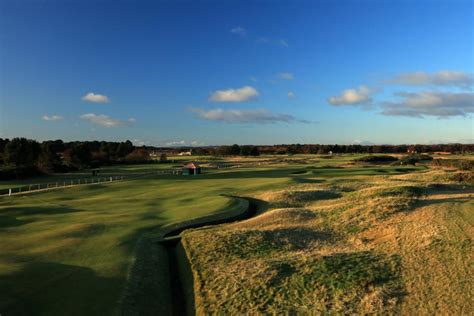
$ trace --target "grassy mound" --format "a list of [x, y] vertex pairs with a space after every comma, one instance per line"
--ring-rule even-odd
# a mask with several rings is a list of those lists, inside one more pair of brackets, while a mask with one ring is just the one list
[[304, 190], [294, 191], [288, 190], [276, 194], [271, 201], [275, 206], [280, 207], [299, 207], [303, 206], [316, 200], [324, 200], [333, 199], [341, 197], [341, 194], [337, 192], [322, 190]]
[[417, 186], [398, 186], [380, 190], [376, 195], [380, 197], [410, 197], [414, 198], [420, 196], [422, 193], [422, 188], [421, 188]]
[[431, 314], [435, 313], [462, 314], [472, 310], [470, 303], [474, 280], [469, 262], [474, 259], [472, 227], [474, 210], [474, 189], [448, 182], [439, 183], [443, 176], [438, 172], [397, 174], [374, 178], [368, 174], [360, 186], [361, 177], [356, 182], [338, 178], [328, 179], [328, 183], [311, 185], [312, 189], [303, 190], [297, 186], [269, 196], [270, 205], [280, 207], [243, 222], [207, 229], [184, 231], [182, 241], [194, 271], [197, 314], [280, 314]]

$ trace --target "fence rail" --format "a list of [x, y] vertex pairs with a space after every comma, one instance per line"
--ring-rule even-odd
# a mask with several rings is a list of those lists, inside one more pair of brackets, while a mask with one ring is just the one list
[[0, 189], [0, 196], [8, 195], [8, 196], [27, 193], [47, 190], [63, 188], [76, 186], [83, 185], [100, 184], [104, 184], [119, 181], [126, 179], [126, 177], [122, 175], [118, 176], [99, 177], [89, 178], [79, 178], [75, 179], [59, 180], [54, 182], [40, 183], [28, 184], [4, 189]]
[[[125, 180], [129, 180], [140, 177], [154, 175], [181, 175], [183, 170], [174, 168], [176, 169], [164, 169], [137, 175], [121, 175], [107, 176], [88, 178], [82, 178], [58, 180], [54, 182], [42, 183], [27, 184], [9, 188], [0, 189], [0, 196], [9, 196], [30, 193], [48, 190], [72, 187], [81, 185], [104, 184]], [[256, 161], [254, 162], [247, 162], [243, 163], [231, 162], [220, 162], [210, 163], [208, 169], [220, 169], [241, 168], [258, 166], [271, 164], [275, 162], [269, 161]]]

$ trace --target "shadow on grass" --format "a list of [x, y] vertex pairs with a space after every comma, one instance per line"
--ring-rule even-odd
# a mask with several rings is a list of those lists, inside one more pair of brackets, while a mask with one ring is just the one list
[[466, 198], [453, 197], [453, 198], [433, 199], [419, 200], [414, 206], [414, 208], [416, 208], [445, 203], [463, 203], [468, 202], [474, 200], [472, 198], [464, 197]]
[[325, 179], [316, 179], [312, 178], [298, 177], [293, 177], [293, 182], [298, 183], [322, 183], [326, 181]]
[[298, 169], [291, 168], [287, 168], [264, 170], [247, 170], [241, 167], [241, 169], [214, 171], [207, 170], [205, 169], [201, 175], [193, 176], [160, 175], [160, 178], [168, 178], [173, 180], [196, 181], [205, 180], [228, 179], [237, 179], [260, 178], [287, 178], [291, 176], [291, 172], [297, 171]]
[[123, 284], [123, 280], [99, 276], [90, 268], [50, 262], [33, 262], [28, 264], [20, 271], [0, 277], [0, 287], [2, 291], [0, 298], [0, 312], [5, 315], [102, 315], [111, 314], [115, 307], [115, 304]]
[[15, 207], [9, 207], [0, 209], [2, 214], [6, 214], [12, 216], [21, 216], [42, 215], [53, 215], [73, 213], [79, 212], [83, 212], [85, 210], [76, 209], [68, 207], [62, 206], [19, 206]]
[[12, 227], [16, 227], [20, 226], [33, 222], [32, 220], [28, 220], [18, 219], [17, 217], [13, 216], [6, 215], [2, 215], [1, 217], [0, 215], [0, 230], [3, 229]]

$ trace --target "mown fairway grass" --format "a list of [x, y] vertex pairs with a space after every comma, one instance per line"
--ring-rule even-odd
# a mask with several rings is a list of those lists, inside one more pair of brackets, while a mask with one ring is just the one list
[[[198, 179], [186, 178], [178, 176], [163, 176], [120, 182], [104, 185], [85, 186], [20, 196], [0, 198], [0, 286], [2, 293], [0, 300], [0, 310], [5, 313], [12, 312], [27, 314], [110, 314], [115, 308], [124, 284], [127, 272], [134, 256], [134, 247], [139, 237], [146, 232], [154, 232], [158, 235], [165, 225], [221, 211], [240, 211], [240, 204], [219, 194], [226, 191], [220, 181], [209, 179], [204, 175]], [[258, 185], [258, 181], [245, 181], [251, 186]]]
[[[108, 184], [83, 186], [11, 197], [0, 197], [0, 287], [2, 291], [0, 298], [0, 312], [8, 314], [94, 314], [99, 315], [110, 314], [115, 310], [126, 280], [127, 274], [135, 254], [134, 250], [137, 240], [143, 235], [151, 232], [158, 236], [164, 232], [167, 225], [201, 216], [225, 211], [229, 213], [241, 211], [242, 206], [231, 199], [220, 195], [241, 191], [252, 191], [262, 188], [272, 188], [289, 182], [288, 172], [279, 172], [277, 176], [269, 168], [261, 177], [247, 176], [244, 170], [233, 171], [225, 170], [230, 176], [224, 176], [219, 173], [203, 175], [198, 177], [168, 176], [155, 176]], [[159, 165], [146, 166], [126, 166], [110, 172], [130, 173], [140, 172]]]

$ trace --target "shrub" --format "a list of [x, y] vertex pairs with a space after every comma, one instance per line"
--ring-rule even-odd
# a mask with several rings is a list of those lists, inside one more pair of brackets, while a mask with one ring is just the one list
[[468, 171], [474, 171], [474, 160], [466, 160], [446, 159], [437, 159], [433, 160], [432, 165], [438, 167], [444, 167], [455, 168], [459, 170]]
[[403, 165], [414, 165], [419, 162], [426, 162], [434, 159], [431, 156], [422, 154], [412, 154], [407, 156], [406, 156], [401, 159], [400, 162]]
[[42, 174], [36, 166], [12, 167], [14, 166], [6, 166], [1, 168], [0, 169], [0, 180], [7, 180], [20, 179], [33, 176], [37, 176]]
[[398, 161], [398, 158], [388, 155], [375, 155], [371, 156], [365, 156], [354, 160], [361, 162], [374, 163], [378, 163], [391, 162]]

